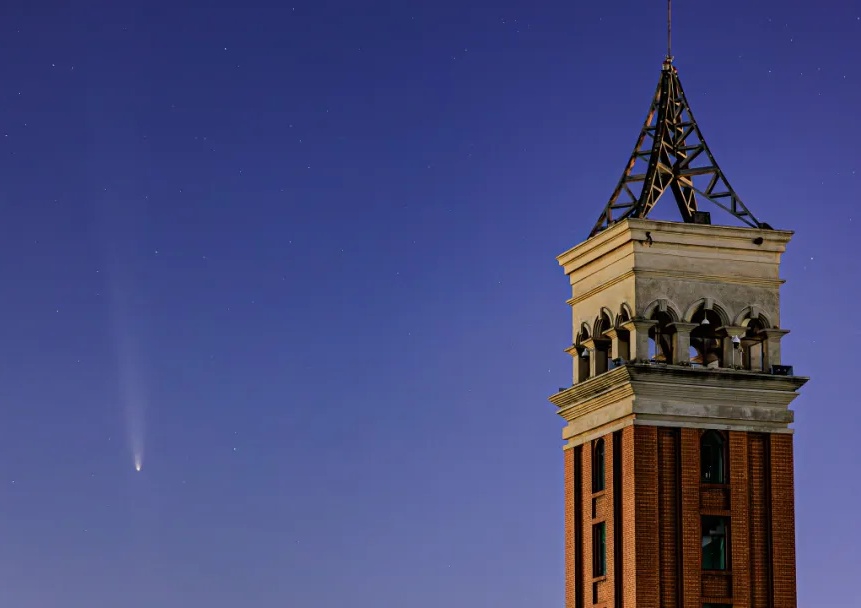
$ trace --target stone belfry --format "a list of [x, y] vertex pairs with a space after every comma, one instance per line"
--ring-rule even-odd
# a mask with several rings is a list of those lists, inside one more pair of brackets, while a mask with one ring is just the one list
[[[587, 240], [557, 257], [572, 285], [573, 343], [566, 351], [573, 357], [573, 384], [549, 398], [567, 423], [564, 429], [566, 608], [796, 608], [792, 411], [788, 408], [805, 380], [781, 359], [781, 343], [787, 332], [780, 319], [780, 257], [793, 234], [759, 222], [739, 198], [716, 163], [691, 112], [669, 51], [646, 122], [622, 177]], [[669, 193], [678, 205], [682, 221], [653, 221], [647, 217], [661, 195]], [[715, 225], [698, 205], [705, 200], [723, 209], [736, 226]]]

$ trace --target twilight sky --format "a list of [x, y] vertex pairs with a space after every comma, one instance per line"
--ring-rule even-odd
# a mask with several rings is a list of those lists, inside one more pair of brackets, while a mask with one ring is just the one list
[[[7, 0], [0, 11], [0, 275], [3, 279], [0, 388], [0, 605], [18, 608], [334, 607], [559, 607], [563, 600], [561, 421], [545, 398], [570, 382], [568, 284], [554, 257], [585, 238], [625, 166], [659, 77], [665, 46], [663, 2], [247, 0], [241, 3], [94, 0], [80, 3]], [[861, 411], [856, 387], [861, 223], [861, 3], [726, 0], [675, 3], [674, 51], [682, 82], [709, 145], [738, 193], [762, 222], [798, 231], [783, 262], [784, 361], [812, 379], [795, 404], [799, 605], [855, 606], [859, 553], [857, 446]], [[142, 472], [134, 471], [134, 451], [143, 453]]]

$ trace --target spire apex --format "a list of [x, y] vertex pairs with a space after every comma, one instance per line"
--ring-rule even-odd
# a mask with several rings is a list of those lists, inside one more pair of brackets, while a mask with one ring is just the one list
[[667, 0], [667, 50], [666, 63], [672, 63], [673, 58], [671, 48], [672, 36], [671, 38], [672, 29], [671, 25], [672, 19], [672, 0]]
[[767, 224], [759, 222], [734, 191], [710, 151], [695, 120], [681, 85], [677, 69], [672, 63], [668, 26], [668, 55], [662, 66], [661, 77], [646, 119], [633, 152], [619, 182], [590, 234], [591, 237], [621, 220], [632, 217], [645, 218], [666, 191], [671, 190], [685, 223], [709, 223], [708, 215], [698, 210], [697, 195], [724, 209], [746, 225], [756, 228], [771, 229]]

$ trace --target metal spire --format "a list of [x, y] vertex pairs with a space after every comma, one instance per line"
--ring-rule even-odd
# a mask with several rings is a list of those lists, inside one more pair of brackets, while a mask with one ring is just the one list
[[666, 58], [668, 62], [672, 62], [671, 41], [671, 20], [672, 14], [671, 10], [672, 6], [672, 0], [667, 0], [667, 54]]
[[710, 151], [695, 120], [681, 85], [671, 52], [671, 0], [667, 2], [667, 55], [662, 67], [661, 77], [645, 122], [628, 163], [604, 210], [590, 233], [590, 237], [621, 220], [632, 217], [645, 218], [665, 192], [670, 189], [681, 213], [683, 221], [689, 223], [710, 223], [709, 215], [698, 210], [697, 195], [722, 208], [747, 225], [756, 228], [770, 229], [770, 225], [759, 222], [734, 191]]

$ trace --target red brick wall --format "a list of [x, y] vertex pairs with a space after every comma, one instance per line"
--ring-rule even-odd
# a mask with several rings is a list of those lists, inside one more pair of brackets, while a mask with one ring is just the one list
[[751, 600], [750, 605], [754, 608], [768, 608], [770, 601], [770, 569], [768, 531], [770, 527], [767, 480], [767, 436], [763, 434], [751, 433], [747, 435], [748, 451], [749, 491], [749, 515], [750, 529], [755, 532], [750, 536], [750, 586]]
[[575, 539], [574, 528], [575, 524], [574, 493], [574, 449], [563, 451], [564, 459], [564, 518], [565, 540], [564, 547], [566, 608], [577, 608], [575, 604]]
[[593, 597], [592, 586], [593, 577], [592, 562], [592, 464], [591, 444], [585, 444], [582, 449], [581, 490], [581, 497], [582, 520], [580, 524], [581, 541], [580, 546], [581, 592], [586, 606], [591, 606]]
[[635, 526], [636, 532], [636, 608], [661, 608], [659, 560], [655, 559], [659, 541], [658, 482], [658, 446], [657, 431], [656, 427], [636, 426], [634, 430], [635, 470], [634, 486], [635, 490], [636, 514]]
[[772, 545], [773, 582], [774, 608], [793, 608], [797, 607], [796, 586], [794, 497], [793, 445], [791, 435], [771, 434], [770, 439], [770, 473], [772, 525], [771, 531]]
[[[598, 608], [701, 608], [704, 600], [752, 608], [796, 608], [793, 468], [791, 435], [727, 432], [729, 488], [700, 484], [700, 430], [650, 427], [637, 425], [605, 436], [605, 491], [592, 495], [592, 442], [565, 452], [565, 534], [566, 608], [593, 607], [592, 525], [603, 520], [606, 524], [607, 578], [598, 582]], [[701, 568], [701, 514], [730, 515], [728, 572], [704, 574]], [[621, 526], [621, 555], [615, 560], [614, 527]], [[622, 468], [614, 481], [614, 467]], [[622, 442], [617, 450], [612, 449], [614, 441]], [[622, 501], [614, 510], [614, 497]]]
[[648, 603], [638, 603], [638, 589], [646, 582], [641, 578], [637, 578], [636, 522], [643, 514], [637, 512], [635, 476], [636, 469], [644, 455], [635, 451], [635, 427], [630, 426], [623, 429], [621, 433], [621, 469], [621, 496], [619, 497], [622, 502], [621, 515], [621, 522], [624, 539], [623, 546], [622, 566], [623, 570], [622, 599], [622, 608], [635, 608], [639, 606], [648, 606]]
[[[603, 491], [592, 494], [592, 450], [594, 441], [583, 446], [582, 486], [583, 490], [583, 520], [582, 524], [583, 538], [582, 546], [584, 571], [583, 582], [583, 591], [586, 605], [591, 607], [593, 596], [593, 585], [597, 585], [598, 597], [597, 605], [610, 607], [614, 606], [614, 546], [613, 479], [614, 462], [613, 455], [613, 437], [611, 433], [602, 437], [604, 441], [605, 477]], [[592, 530], [594, 525], [603, 521], [605, 525], [606, 553], [606, 576], [596, 580], [593, 576], [592, 551]]]
[[701, 542], [700, 487], [700, 471], [699, 448], [700, 433], [698, 429], [681, 428], [680, 435], [681, 477], [680, 488], [681, 492], [682, 588], [682, 600], [679, 604], [685, 608], [702, 608], [701, 595]]
[[615, 596], [614, 584], [615, 566], [615, 548], [613, 543], [615, 528], [613, 504], [614, 499], [613, 478], [614, 463], [613, 436], [609, 434], [603, 437], [605, 444], [605, 477], [604, 484], [605, 488], [604, 495], [597, 498], [597, 504], [596, 515], [592, 523], [597, 523], [603, 520], [606, 524], [606, 579], [598, 583], [599, 601], [609, 607], [614, 606]]
[[660, 520], [659, 528], [660, 540], [660, 576], [661, 606], [679, 606], [679, 563], [678, 559], [679, 523], [679, 477], [678, 472], [679, 430], [670, 428], [658, 428], [659, 498], [658, 497]]
[[748, 443], [746, 432], [730, 432], [726, 435], [728, 439], [728, 468], [730, 487], [730, 567], [732, 574], [732, 596], [735, 604], [739, 606], [749, 606], [751, 602], [750, 575], [750, 561], [751, 553], [749, 511], [749, 494]]
[[[593, 605], [593, 584], [597, 584], [598, 596], [598, 605], [610, 608], [615, 605], [614, 578], [616, 568], [614, 534], [616, 524], [614, 510], [614, 434], [603, 435], [605, 446], [605, 490], [592, 494], [592, 453], [593, 441], [565, 452], [565, 534], [566, 608], [579, 608]], [[606, 554], [606, 576], [596, 580], [593, 576], [592, 551], [592, 525], [605, 522]], [[629, 474], [622, 473], [621, 484], [633, 484], [633, 471], [634, 451], [631, 443], [627, 455]], [[633, 502], [629, 511], [630, 524], [633, 528]], [[629, 559], [633, 560], [634, 545], [631, 541]], [[620, 466], [624, 466], [624, 457]], [[624, 555], [619, 558], [624, 562]]]

